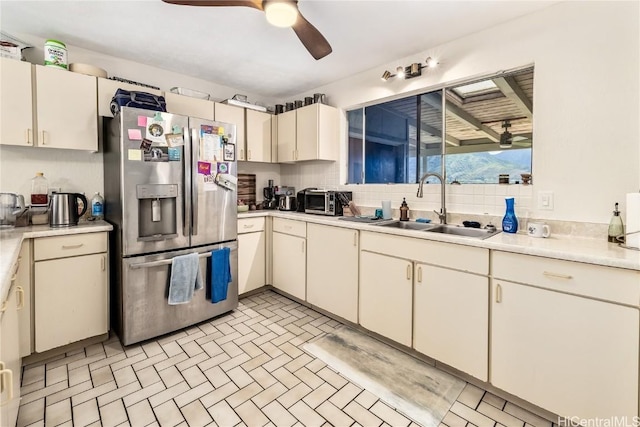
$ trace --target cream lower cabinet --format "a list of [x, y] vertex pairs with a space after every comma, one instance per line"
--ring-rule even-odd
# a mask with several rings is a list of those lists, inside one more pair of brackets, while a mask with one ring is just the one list
[[416, 264], [413, 316], [413, 348], [418, 351], [484, 381], [488, 381], [488, 307], [489, 281], [488, 277], [424, 264]]
[[256, 289], [266, 284], [266, 246], [265, 217], [259, 218], [238, 219], [238, 290], [240, 295], [252, 290]]
[[[491, 343], [491, 384], [563, 417], [577, 417], [581, 419], [631, 419], [638, 414], [639, 302], [640, 272], [507, 253], [495, 252], [493, 260]], [[534, 285], [516, 283], [502, 279], [507, 277], [522, 282], [529, 282]]]
[[304, 222], [278, 218], [273, 218], [272, 249], [272, 284], [275, 288], [280, 290], [301, 300], [306, 300], [306, 223]]
[[1, 57], [0, 59], [0, 144], [5, 145], [34, 146], [32, 99], [32, 65], [27, 62]]
[[307, 229], [307, 302], [354, 323], [358, 322], [358, 264], [359, 242], [358, 230], [327, 226], [309, 223]]
[[108, 333], [108, 288], [107, 233], [92, 233], [59, 237], [38, 238], [34, 240], [34, 290], [35, 352], [42, 352], [87, 338]]
[[413, 276], [413, 263], [408, 260], [366, 251], [360, 251], [360, 284], [359, 307], [359, 323], [363, 327], [399, 343], [410, 347], [412, 343], [412, 298]]
[[8, 295], [0, 307], [0, 385], [0, 426], [14, 426], [16, 423], [20, 398], [20, 391], [21, 369], [19, 320], [20, 312], [24, 306], [24, 301], [21, 288], [13, 279]]

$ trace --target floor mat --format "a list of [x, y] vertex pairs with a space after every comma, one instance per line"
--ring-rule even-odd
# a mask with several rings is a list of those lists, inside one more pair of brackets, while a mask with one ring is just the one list
[[304, 349], [324, 362], [339, 373], [354, 383], [366, 389], [403, 414], [424, 426], [438, 426], [445, 415], [465, 386], [465, 382], [373, 338], [346, 326], [342, 326], [315, 341], [305, 345]]

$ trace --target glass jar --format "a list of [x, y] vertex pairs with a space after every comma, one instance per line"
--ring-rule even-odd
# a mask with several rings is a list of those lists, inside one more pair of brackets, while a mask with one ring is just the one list
[[48, 184], [47, 180], [42, 172], [37, 172], [35, 177], [31, 181], [31, 206], [44, 206], [48, 205]]

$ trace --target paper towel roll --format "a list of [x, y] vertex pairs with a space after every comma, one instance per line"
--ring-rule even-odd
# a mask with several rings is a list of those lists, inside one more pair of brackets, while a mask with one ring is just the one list
[[628, 193], [626, 196], [626, 222], [625, 226], [627, 234], [630, 233], [635, 232], [637, 233], [626, 236], [626, 245], [631, 247], [640, 248], [640, 192], [635, 193]]

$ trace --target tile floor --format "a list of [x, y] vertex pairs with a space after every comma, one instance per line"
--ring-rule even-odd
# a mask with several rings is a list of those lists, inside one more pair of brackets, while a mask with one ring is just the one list
[[[18, 426], [158, 426], [329, 426], [416, 426], [411, 421], [367, 391], [360, 388], [302, 350], [304, 343], [334, 329], [340, 323], [271, 291], [266, 291], [241, 300], [238, 310], [216, 319], [155, 340], [123, 348], [116, 338], [24, 367]], [[444, 427], [552, 427], [551, 423], [482, 389], [468, 384], [443, 420]]]

